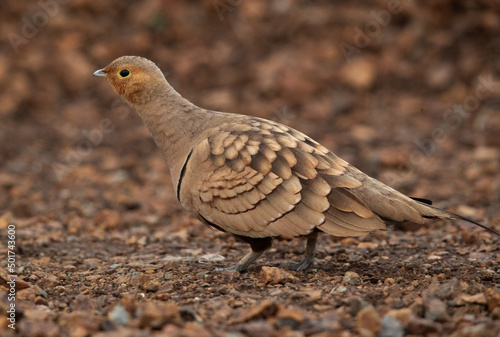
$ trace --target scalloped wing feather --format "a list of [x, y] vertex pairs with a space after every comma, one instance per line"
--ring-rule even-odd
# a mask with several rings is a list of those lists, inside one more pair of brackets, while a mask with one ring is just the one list
[[358, 235], [379, 228], [384, 228], [384, 223], [351, 189], [357, 189], [362, 183], [349, 173], [347, 163], [304, 134], [274, 122], [251, 118], [239, 122], [227, 123], [213, 130], [212, 134], [198, 145], [193, 154], [201, 164], [193, 168], [200, 171], [197, 187], [191, 189], [194, 207], [201, 215], [226, 231], [239, 235], [254, 237], [279, 236], [289, 237], [307, 235], [317, 228], [334, 235], [347, 236]]

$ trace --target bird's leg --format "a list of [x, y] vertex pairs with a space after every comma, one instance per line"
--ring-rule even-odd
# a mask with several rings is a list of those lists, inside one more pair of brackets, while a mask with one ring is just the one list
[[241, 259], [238, 263], [233, 266], [226, 268], [218, 268], [213, 271], [228, 271], [235, 270], [239, 272], [246, 271], [250, 264], [259, 258], [263, 254], [265, 250], [269, 249], [272, 245], [272, 238], [253, 238], [241, 236], [235, 236], [250, 244], [252, 250]]
[[239, 272], [242, 272], [246, 270], [250, 264], [259, 258], [263, 253], [263, 251], [259, 252], [255, 252], [252, 250], [247, 254], [236, 264], [230, 267], [226, 268], [218, 268], [213, 271], [217, 271], [215, 272], [224, 271], [228, 271], [235, 270]]
[[318, 233], [319, 232], [315, 231], [305, 237], [307, 238], [306, 244], [305, 257], [300, 262], [296, 263], [287, 264], [285, 267], [292, 270], [299, 271], [303, 270], [309, 267], [309, 265], [313, 262], [314, 258], [316, 244], [317, 242]]

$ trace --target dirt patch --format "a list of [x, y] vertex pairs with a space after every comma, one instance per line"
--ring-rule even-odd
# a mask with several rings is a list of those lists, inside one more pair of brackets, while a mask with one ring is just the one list
[[[494, 336], [500, 334], [500, 275], [499, 238], [463, 222], [430, 222], [423, 226], [406, 224], [358, 238], [338, 239], [321, 235], [315, 264], [307, 271], [293, 272], [281, 267], [300, 259], [305, 247], [305, 240], [275, 240], [274, 247], [244, 273], [212, 271], [235, 263], [249, 248], [224, 233], [207, 228], [185, 215], [175, 197], [167, 167], [137, 115], [114, 94], [108, 84], [90, 75], [120, 55], [142, 55], [155, 61], [164, 70], [170, 83], [185, 97], [206, 108], [250, 114], [282, 122], [307, 133], [363, 171], [412, 196], [435, 200], [436, 205], [475, 219], [493, 228], [500, 229], [500, 89], [499, 54], [500, 8], [488, 2], [435, 0], [430, 4], [376, 1], [128, 1], [48, 1], [43, 3], [8, 0], [0, 3], [1, 50], [0, 55], [0, 224], [3, 251], [9, 250], [8, 230], [15, 227], [15, 268], [9, 272], [6, 258], [0, 273], [1, 336], [345, 336]], [[9, 328], [10, 274], [15, 274], [15, 330]]]

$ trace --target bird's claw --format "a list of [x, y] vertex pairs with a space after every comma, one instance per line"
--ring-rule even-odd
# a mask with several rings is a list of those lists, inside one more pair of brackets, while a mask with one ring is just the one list
[[214, 269], [214, 272], [231, 271], [235, 271], [242, 272], [246, 270], [245, 266], [244, 266], [240, 264], [236, 264], [232, 266], [227, 268], [218, 268]]
[[290, 270], [299, 271], [307, 269], [310, 265], [312, 263], [313, 259], [312, 257], [307, 257], [297, 263], [291, 263], [287, 264], [284, 266], [285, 268]]

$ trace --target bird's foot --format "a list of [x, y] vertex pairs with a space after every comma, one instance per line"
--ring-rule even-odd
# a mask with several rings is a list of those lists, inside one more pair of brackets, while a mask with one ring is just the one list
[[218, 268], [214, 270], [214, 272], [231, 271], [235, 271], [242, 272], [246, 271], [247, 267], [247, 266], [238, 263], [230, 267], [226, 268]]
[[255, 252], [252, 250], [239, 261], [238, 263], [233, 266], [226, 268], [218, 268], [214, 270], [215, 272], [226, 271], [230, 271], [234, 270], [239, 272], [243, 272], [247, 270], [250, 264], [263, 254], [263, 251]]
[[291, 270], [298, 271], [304, 270], [308, 268], [311, 264], [312, 263], [314, 258], [312, 257], [305, 257], [304, 259], [297, 263], [290, 263], [285, 265], [284, 267]]

